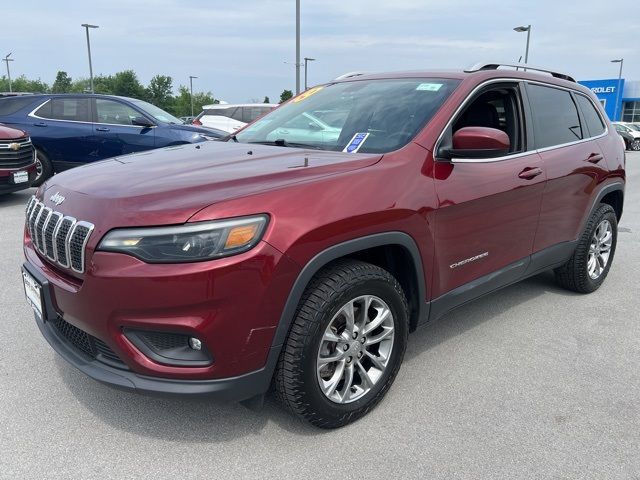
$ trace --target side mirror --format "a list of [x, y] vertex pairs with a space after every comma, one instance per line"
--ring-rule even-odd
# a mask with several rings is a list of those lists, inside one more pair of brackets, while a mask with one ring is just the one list
[[309, 122], [308, 126], [309, 130], [314, 130], [319, 131], [317, 130], [322, 130], [322, 127], [319, 125], [313, 122]]
[[495, 128], [483, 127], [465, 127], [458, 130], [453, 134], [452, 143], [452, 148], [443, 150], [444, 156], [448, 158], [474, 158], [479, 159], [497, 157], [505, 155], [509, 152], [510, 146], [510, 141], [508, 135], [504, 132]]
[[131, 121], [132, 125], [136, 126], [145, 127], [151, 127], [155, 125], [146, 118], [142, 116], [136, 116], [131, 119]]

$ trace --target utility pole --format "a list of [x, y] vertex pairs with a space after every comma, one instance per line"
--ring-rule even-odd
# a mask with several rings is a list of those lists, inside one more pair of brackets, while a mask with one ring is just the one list
[[300, 53], [300, 0], [296, 0], [296, 95], [300, 93], [300, 68], [301, 64]]
[[9, 62], [14, 61], [14, 59], [9, 58], [12, 54], [12, 52], [8, 53], [3, 60], [6, 64], [7, 74], [9, 85], [9, 91], [11, 94], [12, 90], [12, 86], [10, 73]]
[[314, 58], [304, 57], [304, 84], [305, 92], [308, 88], [308, 84], [307, 82], [308, 74], [308, 62], [315, 61], [316, 59]]
[[90, 74], [90, 90], [93, 95], [94, 91], [94, 84], [92, 66], [92, 62], [90, 46], [89, 29], [91, 28], [96, 29], [100, 27], [96, 25], [86, 24], [81, 24], [81, 26], [85, 28], [86, 32], [86, 36], [88, 55]]
[[624, 59], [620, 57], [620, 59], [611, 60], [611, 63], [620, 63], [618, 82], [616, 92], [616, 102], [614, 112], [614, 116], [613, 121], [617, 121], [618, 119], [618, 108], [620, 97], [621, 78], [622, 74], [623, 64]]
[[193, 79], [197, 79], [199, 77], [195, 76], [190, 76], [192, 75], [189, 76], [190, 82], [190, 90], [191, 110], [191, 115], [193, 118], [194, 114], [194, 109], [193, 90]]

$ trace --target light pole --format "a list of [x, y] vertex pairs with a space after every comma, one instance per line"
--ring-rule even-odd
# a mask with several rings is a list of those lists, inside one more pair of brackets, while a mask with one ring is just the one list
[[190, 82], [190, 90], [191, 110], [191, 115], [193, 118], [194, 114], [194, 110], [193, 91], [193, 79], [197, 79], [199, 77], [195, 76], [190, 76], [192, 75], [189, 76]]
[[623, 64], [624, 58], [619, 58], [621, 59], [617, 59], [611, 60], [611, 63], [620, 63], [618, 82], [617, 86], [616, 101], [614, 112], [614, 119], [612, 120], [616, 121], [617, 120], [618, 108], [620, 96], [620, 89]]
[[86, 36], [88, 53], [89, 64], [90, 74], [90, 87], [91, 93], [94, 93], [93, 70], [92, 72], [92, 62], [90, 46], [89, 31], [90, 28], [96, 29], [100, 27], [96, 25], [86, 24], [81, 24], [81, 26], [85, 28], [86, 32]]
[[14, 61], [14, 59], [12, 59], [8, 58], [12, 55], [12, 52], [8, 53], [3, 60], [6, 64], [7, 74], [9, 85], [9, 91], [11, 94], [12, 90], [12, 86], [10, 73], [9, 62]]
[[296, 0], [296, 95], [300, 93], [300, 68], [301, 64], [300, 57], [300, 0]]
[[[525, 66], [528, 62], [528, 58], [530, 41], [531, 25], [527, 25], [529, 26], [519, 26], [514, 28], [513, 30], [521, 33], [526, 31], [527, 32], [527, 36], [525, 54], [525, 58], [524, 60]], [[526, 67], [524, 70], [526, 71]]]
[[307, 80], [308, 76], [308, 62], [315, 61], [316, 59], [314, 58], [304, 57], [304, 84], [305, 92], [308, 88]]

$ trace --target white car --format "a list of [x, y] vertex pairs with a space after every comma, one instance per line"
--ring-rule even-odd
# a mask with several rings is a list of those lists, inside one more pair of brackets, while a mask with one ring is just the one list
[[635, 124], [631, 123], [623, 122], [612, 122], [616, 130], [620, 130], [624, 131], [628, 133], [635, 138], [640, 138], [640, 127]]
[[278, 106], [277, 104], [255, 103], [257, 104], [215, 104], [203, 106], [203, 111], [193, 120], [193, 124], [217, 129], [232, 133], [261, 116], [269, 112]]

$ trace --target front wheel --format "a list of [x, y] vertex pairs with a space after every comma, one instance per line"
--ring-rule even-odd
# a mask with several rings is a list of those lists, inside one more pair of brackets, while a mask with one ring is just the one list
[[406, 347], [408, 331], [408, 306], [403, 290], [395, 278], [384, 269], [364, 262], [347, 260], [335, 264], [319, 272], [309, 285], [302, 298], [288, 338], [283, 348], [275, 377], [276, 392], [281, 401], [300, 417], [321, 428], [336, 428], [352, 422], [366, 414], [377, 405], [393, 382], [402, 362]]
[[49, 178], [53, 175], [53, 167], [51, 163], [45, 154], [41, 150], [37, 149], [35, 150], [36, 172], [36, 177], [32, 185], [35, 187], [39, 187], [41, 185]]
[[629, 148], [633, 151], [640, 151], [640, 139], [634, 139], [631, 143], [631, 148]]

